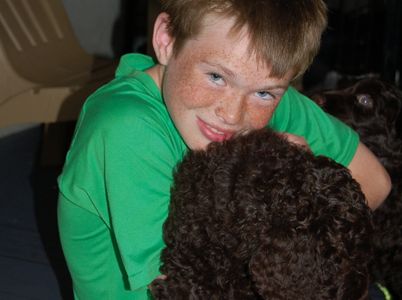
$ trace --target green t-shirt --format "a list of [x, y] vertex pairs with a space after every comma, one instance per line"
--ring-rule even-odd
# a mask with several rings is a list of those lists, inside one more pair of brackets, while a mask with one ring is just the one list
[[[152, 78], [142, 71], [155, 64], [149, 56], [130, 54], [122, 57], [115, 79], [101, 88], [88, 98], [82, 109], [63, 171], [59, 179], [60, 198], [59, 203], [59, 227], [63, 248], [73, 280], [76, 298], [89, 299], [148, 299], [146, 286], [159, 274], [160, 252], [164, 246], [162, 238], [162, 225], [167, 216], [173, 168], [182, 158], [187, 148], [170, 118], [160, 92]], [[358, 144], [357, 134], [341, 123], [325, 114], [312, 102], [290, 87], [278, 107], [269, 125], [276, 130], [297, 134], [305, 137], [314, 153], [328, 156], [347, 166], [353, 157]]]

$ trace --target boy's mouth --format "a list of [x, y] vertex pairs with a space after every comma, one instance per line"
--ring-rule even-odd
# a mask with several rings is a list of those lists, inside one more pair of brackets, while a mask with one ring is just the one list
[[211, 125], [205, 122], [199, 118], [197, 118], [197, 123], [199, 128], [201, 132], [204, 136], [205, 137], [212, 142], [222, 142], [229, 139], [233, 136], [235, 132], [233, 131], [224, 130]]

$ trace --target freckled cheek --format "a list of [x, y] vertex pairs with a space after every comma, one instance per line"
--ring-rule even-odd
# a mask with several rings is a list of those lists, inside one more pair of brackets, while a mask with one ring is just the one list
[[170, 77], [171, 81], [169, 83], [168, 88], [169, 98], [176, 103], [180, 103], [187, 109], [206, 107], [212, 105], [217, 97], [214, 93], [211, 93], [208, 88], [202, 80], [190, 72], [182, 72], [176, 77], [177, 73]]
[[215, 95], [199, 85], [190, 83], [185, 86], [183, 86], [178, 90], [179, 96], [184, 106], [189, 109], [198, 108], [208, 107], [212, 105], [215, 101], [216, 97]]
[[258, 129], [262, 128], [267, 125], [273, 114], [275, 107], [271, 107], [263, 108], [259, 107], [255, 107], [251, 109], [249, 109], [248, 114], [249, 126], [254, 129]]

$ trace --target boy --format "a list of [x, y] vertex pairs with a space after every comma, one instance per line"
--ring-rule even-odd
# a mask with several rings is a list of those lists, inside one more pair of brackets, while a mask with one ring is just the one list
[[73, 282], [76, 299], [146, 299], [149, 294], [146, 286], [159, 275], [160, 252], [164, 245], [162, 239], [162, 225], [167, 215], [173, 169], [188, 149], [203, 149], [210, 143], [229, 139], [234, 135], [261, 128], [268, 125], [276, 130], [304, 137], [314, 153], [329, 156], [350, 169], [354, 177], [361, 185], [371, 208], [378, 207], [389, 191], [389, 177], [374, 156], [359, 142], [356, 134], [338, 121], [326, 115], [315, 105], [288, 86], [290, 81], [305, 70], [318, 50], [321, 33], [326, 26], [325, 5], [319, 0], [282, 1], [218, 0], [164, 0], [162, 13], [155, 20], [153, 44], [158, 63], [143, 55], [130, 55], [123, 57], [116, 73], [116, 79], [94, 93], [83, 107], [63, 172], [59, 179], [60, 195], [58, 212], [61, 241]]

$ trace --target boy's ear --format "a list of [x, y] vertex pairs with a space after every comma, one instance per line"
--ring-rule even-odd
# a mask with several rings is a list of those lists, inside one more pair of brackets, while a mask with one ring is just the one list
[[153, 33], [153, 37], [152, 42], [156, 57], [158, 59], [159, 63], [166, 66], [173, 52], [174, 39], [169, 32], [168, 28], [169, 28], [170, 19], [169, 15], [165, 13], [160, 13], [155, 21]]

